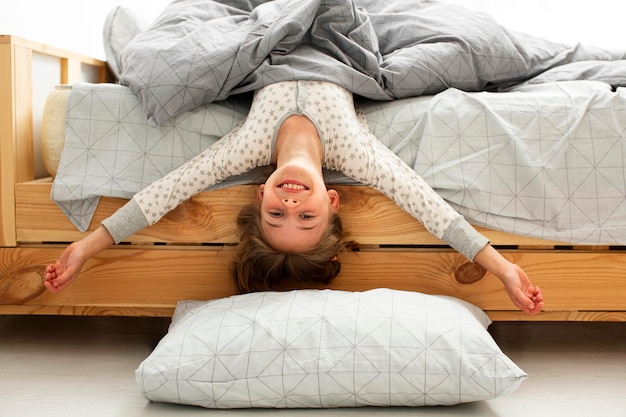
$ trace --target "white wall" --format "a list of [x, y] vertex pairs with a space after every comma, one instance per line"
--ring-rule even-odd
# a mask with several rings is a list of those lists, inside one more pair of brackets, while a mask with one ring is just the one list
[[461, 4], [473, 9], [489, 13], [500, 23], [507, 28], [524, 32], [558, 42], [571, 43], [581, 43], [593, 45], [609, 49], [626, 49], [626, 40], [623, 20], [626, 13], [626, 3], [622, 0], [471, 0], [443, 0], [452, 3]]
[[171, 0], [3, 0], [0, 6], [0, 34], [8, 34], [68, 50], [85, 54], [100, 59], [105, 59], [102, 43], [102, 29], [107, 13], [117, 5], [122, 5], [140, 14], [150, 21], [156, 17]]

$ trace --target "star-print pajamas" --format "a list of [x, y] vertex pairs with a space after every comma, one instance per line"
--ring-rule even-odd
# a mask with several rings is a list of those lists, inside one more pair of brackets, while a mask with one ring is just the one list
[[351, 93], [332, 83], [313, 81], [286, 81], [267, 86], [257, 91], [247, 118], [216, 143], [189, 161], [139, 192], [124, 206], [102, 222], [116, 243], [147, 226], [154, 224], [167, 213], [195, 194], [231, 176], [242, 174], [257, 167], [270, 165], [273, 161], [275, 140], [283, 121], [291, 115], [304, 115], [316, 125], [324, 150], [323, 167], [341, 172], [348, 177], [379, 190], [418, 220], [433, 234], [471, 260], [489, 242], [451, 207], [412, 169], [384, 145], [372, 134], [362, 113], [356, 111]]

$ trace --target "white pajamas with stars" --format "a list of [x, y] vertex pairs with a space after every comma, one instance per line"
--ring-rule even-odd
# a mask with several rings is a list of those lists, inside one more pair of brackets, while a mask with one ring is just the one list
[[316, 127], [323, 145], [325, 168], [338, 171], [359, 182], [379, 190], [423, 224], [432, 234], [441, 239], [471, 260], [489, 241], [477, 232], [424, 181], [419, 175], [379, 141], [371, 132], [363, 115], [356, 111], [351, 93], [332, 83], [313, 81], [288, 81], [269, 85], [256, 92], [248, 116], [226, 136], [189, 161], [139, 192], [123, 208], [102, 222], [117, 243], [145, 227], [154, 224], [167, 213], [195, 194], [231, 176], [243, 174], [257, 167], [272, 165], [276, 136], [284, 120], [292, 115], [305, 115]]

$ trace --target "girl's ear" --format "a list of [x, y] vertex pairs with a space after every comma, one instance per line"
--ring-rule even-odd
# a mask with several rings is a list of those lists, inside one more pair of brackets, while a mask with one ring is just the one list
[[333, 189], [329, 189], [327, 192], [330, 200], [330, 204], [333, 211], [333, 212], [337, 213], [339, 209], [339, 203], [340, 205], [339, 199], [339, 195], [337, 191]]
[[258, 189], [257, 194], [257, 202], [260, 203], [262, 202], [265, 185], [266, 184], [261, 184]]

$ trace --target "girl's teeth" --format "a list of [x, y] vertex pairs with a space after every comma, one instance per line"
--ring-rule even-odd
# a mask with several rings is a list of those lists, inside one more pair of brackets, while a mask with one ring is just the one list
[[298, 190], [304, 190], [307, 188], [303, 186], [302, 185], [286, 183], [286, 184], [281, 185], [281, 188], [285, 189]]

